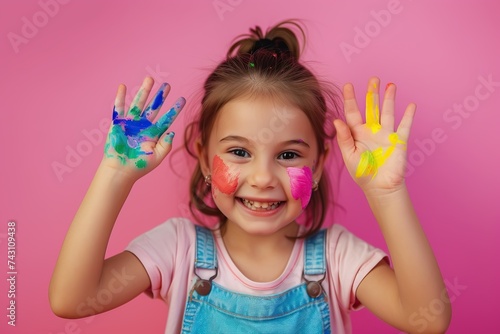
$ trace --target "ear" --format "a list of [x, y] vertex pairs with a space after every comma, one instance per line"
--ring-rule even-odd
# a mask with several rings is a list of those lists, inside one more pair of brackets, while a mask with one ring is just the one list
[[198, 138], [195, 142], [195, 152], [198, 158], [199, 163], [200, 165], [200, 169], [203, 175], [208, 175], [211, 173], [210, 169], [210, 165], [208, 159], [208, 153], [201, 141], [201, 138]]
[[321, 178], [323, 171], [324, 166], [330, 152], [330, 145], [329, 143], [325, 143], [325, 151], [321, 154], [318, 157], [318, 159], [315, 166], [314, 167], [313, 180], [317, 180], [318, 181], [318, 183]]

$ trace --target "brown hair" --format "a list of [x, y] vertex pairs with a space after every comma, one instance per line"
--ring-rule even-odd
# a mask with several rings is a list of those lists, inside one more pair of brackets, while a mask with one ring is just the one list
[[[204, 85], [204, 93], [201, 103], [201, 109], [198, 117], [188, 125], [185, 134], [185, 146], [189, 154], [196, 158], [194, 150], [195, 141], [199, 139], [202, 144], [207, 143], [218, 112], [229, 101], [242, 96], [260, 96], [265, 95], [286, 100], [305, 112], [315, 132], [319, 153], [325, 153], [325, 141], [333, 138], [335, 134], [330, 114], [339, 115], [339, 94], [333, 85], [318, 80], [314, 74], [299, 61], [301, 51], [299, 41], [292, 29], [298, 31], [305, 43], [305, 32], [296, 21], [284, 21], [269, 29], [264, 35], [259, 25], [250, 30], [250, 34], [238, 36], [228, 51], [226, 57], [207, 78]], [[191, 178], [190, 187], [190, 209], [194, 217], [201, 213], [218, 219], [220, 228], [224, 227], [226, 218], [213, 202], [210, 189], [206, 184], [198, 162]], [[318, 190], [314, 191], [305, 212], [310, 223], [304, 236], [311, 235], [320, 229], [325, 217], [329, 200], [329, 185], [327, 173], [324, 171], [319, 184]]]

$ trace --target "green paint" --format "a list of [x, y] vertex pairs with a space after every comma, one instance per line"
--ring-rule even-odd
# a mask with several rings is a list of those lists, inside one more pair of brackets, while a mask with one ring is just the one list
[[160, 134], [163, 132], [154, 124], [149, 127], [143, 130], [139, 133], [139, 135], [152, 138], [160, 136]]
[[135, 163], [138, 168], [142, 169], [146, 167], [147, 165], [146, 161], [142, 159], [139, 160], [135, 162], [137, 163]]
[[120, 125], [114, 125], [109, 135], [108, 142], [105, 146], [105, 153], [107, 157], [117, 157], [124, 166], [128, 160], [130, 160], [138, 158], [146, 153], [141, 151], [140, 146], [133, 148], [128, 145], [128, 139]]
[[[107, 158], [112, 158], [124, 165], [134, 166], [140, 169], [147, 168], [147, 156], [154, 153], [151, 151], [143, 151], [143, 144], [148, 143], [156, 143], [161, 136], [168, 128], [184, 105], [185, 99], [180, 100], [171, 110], [160, 118], [156, 123], [152, 123], [141, 110], [138, 106], [142, 92], [142, 87], [132, 103], [132, 107], [124, 118], [123, 114], [118, 114], [114, 108], [113, 115], [113, 122], [105, 143], [104, 153]], [[159, 92], [153, 105], [159, 108], [165, 96]], [[164, 137], [166, 142], [171, 144], [174, 136], [173, 132], [168, 134]]]
[[140, 119], [140, 116], [142, 112], [141, 109], [136, 106], [135, 106], [129, 111], [129, 115], [132, 116], [132, 119], [136, 120]]
[[165, 137], [165, 142], [169, 143], [167, 144], [172, 144], [174, 136], [175, 136], [175, 132], [172, 132], [168, 133]]
[[373, 151], [367, 150], [361, 154], [361, 158], [356, 171], [356, 177], [362, 177], [372, 175], [372, 179], [376, 175], [379, 167], [383, 165], [386, 161], [393, 153], [395, 149], [397, 144], [402, 144], [406, 148], [406, 142], [399, 139], [397, 133], [391, 133], [388, 137], [390, 142], [390, 146], [384, 150], [381, 146]]
[[357, 168], [355, 177], [356, 176], [357, 178], [370, 175], [371, 174], [375, 174], [377, 170], [377, 160], [374, 155], [374, 153], [368, 150], [365, 150], [361, 155], [360, 161]]

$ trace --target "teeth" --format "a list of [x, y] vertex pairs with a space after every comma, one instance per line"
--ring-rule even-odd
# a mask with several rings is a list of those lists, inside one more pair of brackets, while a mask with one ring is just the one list
[[275, 209], [279, 206], [280, 202], [264, 202], [250, 201], [242, 198], [242, 201], [244, 205], [250, 209], [255, 210], [260, 210], [262, 209], [267, 210], [271, 210]]

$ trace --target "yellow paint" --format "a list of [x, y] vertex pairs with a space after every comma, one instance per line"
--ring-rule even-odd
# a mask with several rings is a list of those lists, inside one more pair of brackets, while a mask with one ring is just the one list
[[[377, 133], [381, 129], [379, 103], [378, 98], [375, 98], [374, 91], [368, 90], [366, 97], [366, 112], [365, 110], [366, 118], [366, 125], [371, 129], [373, 133]], [[377, 87], [375, 83], [373, 86], [373, 90], [376, 90]]]
[[391, 133], [388, 137], [390, 144], [391, 144], [385, 151], [380, 147], [372, 151], [367, 150], [361, 154], [360, 163], [359, 161], [355, 176], [358, 178], [366, 176], [372, 175], [372, 179], [377, 174], [378, 168], [382, 166], [395, 150], [397, 144], [407, 145], [404, 141], [399, 139], [397, 133]]

